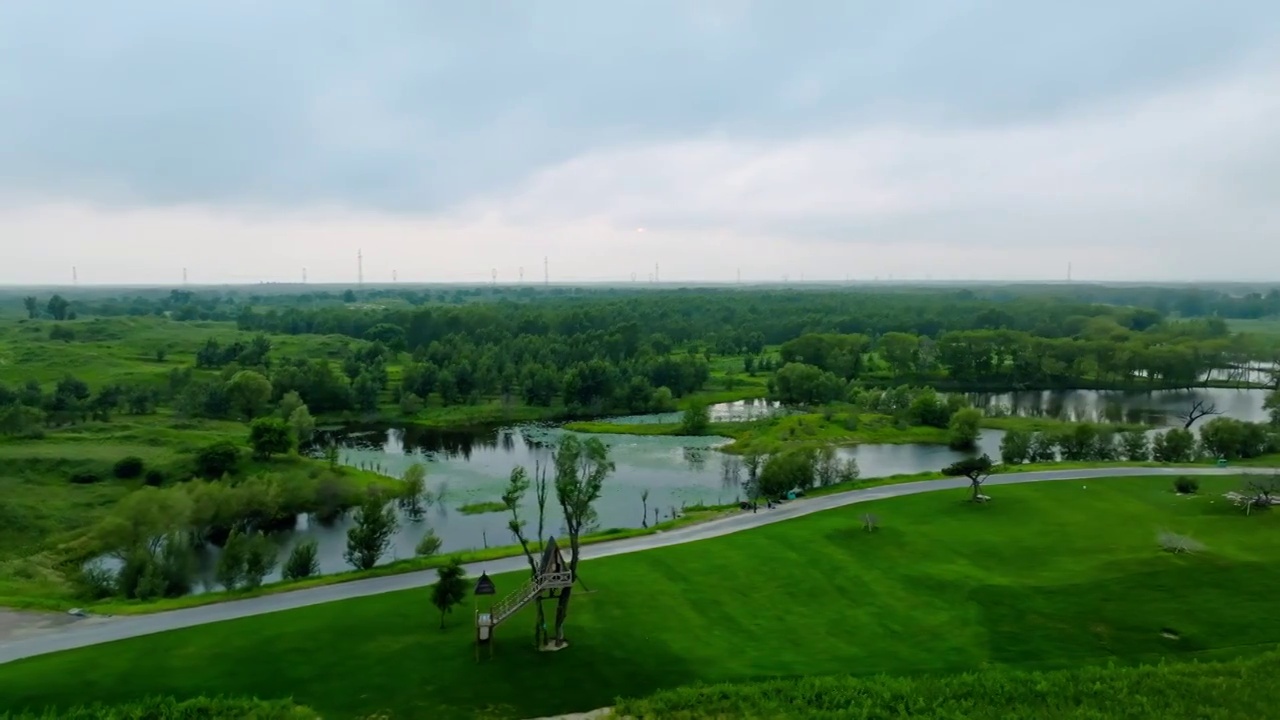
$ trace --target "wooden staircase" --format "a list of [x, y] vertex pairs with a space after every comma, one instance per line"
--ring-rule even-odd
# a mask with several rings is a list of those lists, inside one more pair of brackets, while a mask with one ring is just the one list
[[477, 615], [477, 626], [492, 629], [513, 615], [525, 606], [536, 599], [543, 591], [568, 587], [573, 584], [571, 571], [543, 573], [503, 599], [491, 608], [490, 613], [481, 613]]

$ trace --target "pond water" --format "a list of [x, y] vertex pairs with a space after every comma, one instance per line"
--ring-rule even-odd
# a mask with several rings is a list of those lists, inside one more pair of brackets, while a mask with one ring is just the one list
[[1045, 417], [1076, 421], [1145, 423], [1164, 426], [1183, 423], [1176, 416], [1187, 410], [1197, 401], [1214, 406], [1226, 416], [1251, 422], [1266, 422], [1269, 414], [1262, 407], [1268, 391], [1260, 389], [1196, 388], [1194, 389], [1144, 392], [1075, 390], [1059, 391], [1030, 391], [989, 394], [968, 394], [969, 401], [990, 415], [1002, 414], [1029, 417]]
[[[554, 426], [527, 425], [478, 431], [443, 431], [409, 427], [349, 427], [326, 434], [340, 445], [342, 462], [398, 477], [411, 463], [422, 462], [428, 467], [428, 489], [445, 488], [445, 496], [420, 523], [403, 520], [385, 561], [410, 557], [428, 526], [443, 540], [442, 552], [513, 544], [506, 513], [464, 514], [457, 509], [467, 503], [499, 500], [511, 469], [523, 465], [531, 474], [537, 465], [549, 466], [552, 449], [565, 430]], [[740, 497], [742, 491], [723, 476], [727, 456], [715, 449], [729, 440], [715, 437], [653, 437], [622, 435], [594, 435], [609, 446], [616, 470], [608, 479], [598, 507], [599, 529], [640, 527], [643, 521], [653, 524], [655, 508], [663, 521], [687, 505], [732, 503]], [[971, 397], [977, 406], [1012, 414], [1095, 420], [1113, 417], [1166, 424], [1196, 399], [1214, 403], [1228, 416], [1256, 422], [1267, 418], [1262, 408], [1265, 390], [1198, 389], [1144, 393], [1077, 391], [991, 394]], [[863, 445], [839, 450], [840, 456], [857, 459], [863, 478], [938, 470], [966, 455], [938, 445]], [[281, 561], [296, 544], [312, 538], [318, 542], [321, 571], [327, 573], [350, 569], [343, 558], [350, 515], [327, 526], [301, 516], [295, 531], [279, 534]], [[745, 420], [780, 411], [775, 405], [760, 400], [712, 406], [712, 418], [719, 420]], [[998, 458], [1002, 431], [984, 430], [976, 451]], [[562, 518], [551, 497], [545, 527], [548, 534], [563, 535]], [[537, 510], [531, 491], [521, 511], [531, 534], [536, 534]], [[676, 422], [678, 413], [620, 418], [621, 422]], [[202, 561], [204, 582], [210, 583], [211, 554]], [[648, 502], [641, 502], [644, 490], [649, 490]]]

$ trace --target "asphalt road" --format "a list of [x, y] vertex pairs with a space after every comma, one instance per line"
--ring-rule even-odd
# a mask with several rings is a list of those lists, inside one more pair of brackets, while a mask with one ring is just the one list
[[[40, 634], [0, 643], [0, 663], [66, 650], [193, 626], [431, 585], [437, 575], [433, 569], [404, 574], [349, 582], [148, 615], [108, 618], [90, 618], [52, 629]], [[878, 499], [897, 497], [944, 489], [963, 489], [969, 482], [962, 478], [903, 483], [797, 500], [773, 509], [762, 509], [756, 513], [742, 513], [670, 531], [583, 547], [583, 560], [630, 553], [717, 537], [825, 510]], [[1268, 468], [1146, 468], [1136, 467], [1027, 472], [991, 476], [984, 486], [1063, 480], [1087, 480], [1101, 477], [1266, 474], [1276, 472]], [[482, 572], [495, 574], [528, 568], [525, 559], [519, 556], [466, 565], [469, 574], [476, 577]]]

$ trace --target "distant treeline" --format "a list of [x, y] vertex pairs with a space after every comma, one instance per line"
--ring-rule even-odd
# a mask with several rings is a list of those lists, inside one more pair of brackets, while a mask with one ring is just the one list
[[34, 298], [42, 314], [51, 295], [66, 297], [77, 316], [137, 316], [167, 314], [181, 320], [235, 320], [248, 308], [336, 308], [351, 304], [411, 308], [432, 305], [458, 305], [499, 302], [609, 301], [659, 297], [708, 297], [753, 298], [813, 296], [817, 298], [844, 297], [854, 304], [888, 296], [911, 297], [934, 303], [961, 299], [1005, 305], [1029, 300], [1064, 305], [1097, 304], [1146, 308], [1165, 316], [1249, 319], [1280, 316], [1280, 287], [1237, 285], [1211, 286], [1159, 286], [1083, 284], [978, 285], [967, 288], [943, 285], [865, 285], [837, 286], [656, 289], [646, 286], [578, 287], [526, 285], [522, 286], [425, 286], [308, 289], [295, 285], [186, 289], [152, 289], [125, 291], [119, 288], [60, 290], [49, 293], [0, 291], [0, 298], [11, 298], [16, 308], [27, 297]]

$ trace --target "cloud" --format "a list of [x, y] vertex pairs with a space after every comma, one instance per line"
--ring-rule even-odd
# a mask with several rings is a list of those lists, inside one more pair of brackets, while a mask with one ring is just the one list
[[305, 264], [313, 280], [353, 280], [355, 249], [364, 248], [369, 278], [486, 280], [496, 265], [502, 278], [539, 277], [544, 254], [559, 279], [645, 279], [659, 261], [664, 279], [749, 279], [873, 277], [1059, 278], [1074, 261], [1077, 277], [1234, 277], [1278, 266], [1280, 219], [1270, 191], [1280, 183], [1280, 62], [1264, 49], [1280, 38], [1280, 9], [1266, 2], [1131, 2], [1100, 11], [1095, 5], [990, 2], [814, 3], [807, 11], [744, 0], [510, 4], [334, 3], [322, 14], [303, 1], [162, 3], [122, 0], [108, 12], [61, 0], [0, 5], [0, 120], [0, 233], [9, 261], [0, 264], [0, 283], [64, 280], [76, 263], [84, 280], [172, 283], [187, 266], [194, 281], [292, 280]]

